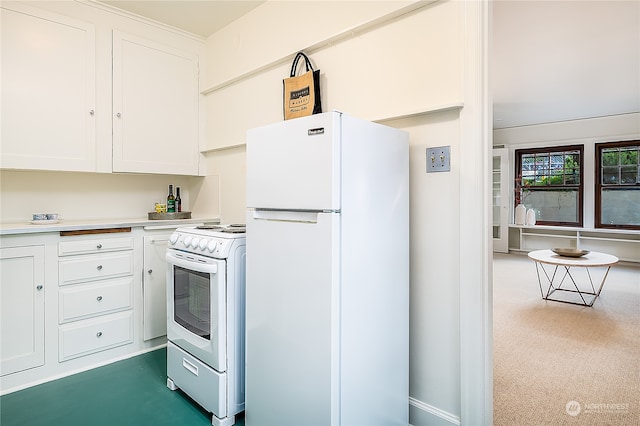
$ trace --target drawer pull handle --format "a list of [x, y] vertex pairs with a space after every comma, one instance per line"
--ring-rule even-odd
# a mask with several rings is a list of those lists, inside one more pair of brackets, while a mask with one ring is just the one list
[[196, 376], [198, 376], [198, 367], [190, 362], [186, 359], [183, 358], [183, 363], [182, 361], [183, 367]]
[[42, 290], [43, 289], [43, 285], [37, 285], [36, 289], [38, 290]]
[[97, 299], [97, 301], [101, 301], [103, 299], [102, 296], [98, 296]]
[[98, 332], [96, 335], [98, 338], [102, 336], [103, 333], [102, 332]]
[[100, 243], [96, 245], [97, 249], [101, 249], [102, 248], [102, 244]]
[[97, 270], [102, 270], [103, 266], [102, 265], [98, 265], [97, 268]]

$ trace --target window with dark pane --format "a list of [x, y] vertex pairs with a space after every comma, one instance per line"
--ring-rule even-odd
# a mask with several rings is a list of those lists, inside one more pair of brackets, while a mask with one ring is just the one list
[[640, 229], [640, 141], [629, 141], [600, 143], [596, 144], [596, 183], [595, 206], [595, 226], [601, 228]]
[[515, 193], [514, 200], [516, 205], [521, 202], [528, 209], [533, 209], [536, 213], [536, 223], [548, 225], [581, 226], [583, 215], [582, 211], [583, 189], [582, 179], [583, 171], [582, 163], [583, 153], [583, 145], [572, 145], [530, 149], [516, 150]]

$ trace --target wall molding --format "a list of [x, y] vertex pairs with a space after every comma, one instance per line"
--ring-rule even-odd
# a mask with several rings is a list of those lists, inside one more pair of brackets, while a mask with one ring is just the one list
[[[438, 424], [442, 425], [442, 421], [448, 422], [447, 424], [455, 426], [461, 426], [461, 418], [450, 413], [428, 404], [412, 397], [409, 397], [409, 403], [410, 409], [413, 408], [423, 413], [418, 417], [429, 417], [434, 420], [433, 424]], [[410, 424], [422, 425], [422, 422], [418, 423], [412, 423]], [[415, 422], [418, 419], [414, 419]]]
[[208, 154], [210, 153], [228, 150], [246, 146], [246, 142], [242, 142], [237, 144], [231, 145], [212, 148], [206, 148], [201, 150], [200, 153], [203, 154]]
[[374, 118], [369, 120], [378, 123], [382, 123], [402, 119], [412, 118], [430, 114], [437, 113], [445, 112], [453, 110], [459, 110], [465, 107], [463, 102], [456, 102], [451, 104], [434, 106], [425, 108], [418, 111], [413, 111], [395, 115], [390, 117]]
[[[428, 107], [422, 110], [404, 113], [390, 117], [379, 118], [375, 119], [368, 119], [368, 121], [379, 123], [385, 123], [391, 121], [410, 118], [456, 110], [461, 110], [464, 106], [464, 102], [456, 102], [451, 104]], [[200, 150], [200, 154], [206, 154], [233, 149], [245, 146], [247, 142], [242, 142], [240, 143], [218, 147], [210, 148], [204, 148]]]
[[206, 38], [201, 36], [175, 27], [149, 18], [147, 18], [112, 5], [95, 0], [73, 0], [79, 3], [98, 9], [136, 21], [162, 29], [200, 42], [205, 42]]
[[[384, 26], [402, 17], [408, 16], [441, 0], [419, 0], [414, 3], [372, 20], [345, 30], [339, 32], [329, 37], [319, 41], [305, 48], [299, 49], [310, 55], [318, 51], [349, 39], [355, 38], [365, 32], [371, 31]], [[292, 58], [298, 51], [294, 51], [256, 68], [238, 75], [230, 79], [212, 85], [202, 91], [200, 95], [207, 95], [250, 78], [263, 72], [291, 62]]]

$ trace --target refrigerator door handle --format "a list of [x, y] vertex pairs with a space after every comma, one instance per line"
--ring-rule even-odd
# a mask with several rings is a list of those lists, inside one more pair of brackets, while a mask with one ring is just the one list
[[285, 222], [314, 223], [318, 223], [318, 215], [321, 213], [335, 213], [335, 211], [297, 211], [275, 210], [261, 210], [257, 209], [253, 211], [253, 219], [257, 220], [261, 220]]

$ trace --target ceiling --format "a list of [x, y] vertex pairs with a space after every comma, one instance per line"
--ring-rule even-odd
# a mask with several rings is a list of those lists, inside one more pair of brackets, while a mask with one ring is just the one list
[[493, 1], [492, 87], [495, 129], [636, 112], [640, 112], [640, 1]]
[[[583, 1], [503, 1], [493, 1], [493, 32], [491, 65], [494, 124], [495, 129], [611, 115], [640, 112], [640, 2], [623, 0]], [[264, 1], [178, 0], [106, 0], [102, 2], [201, 36], [207, 37], [260, 5]]]
[[193, 33], [206, 38], [217, 31], [259, 6], [265, 1], [231, 0], [144, 0], [140, 1], [134, 0], [101, 0], [101, 2], [156, 21]]

